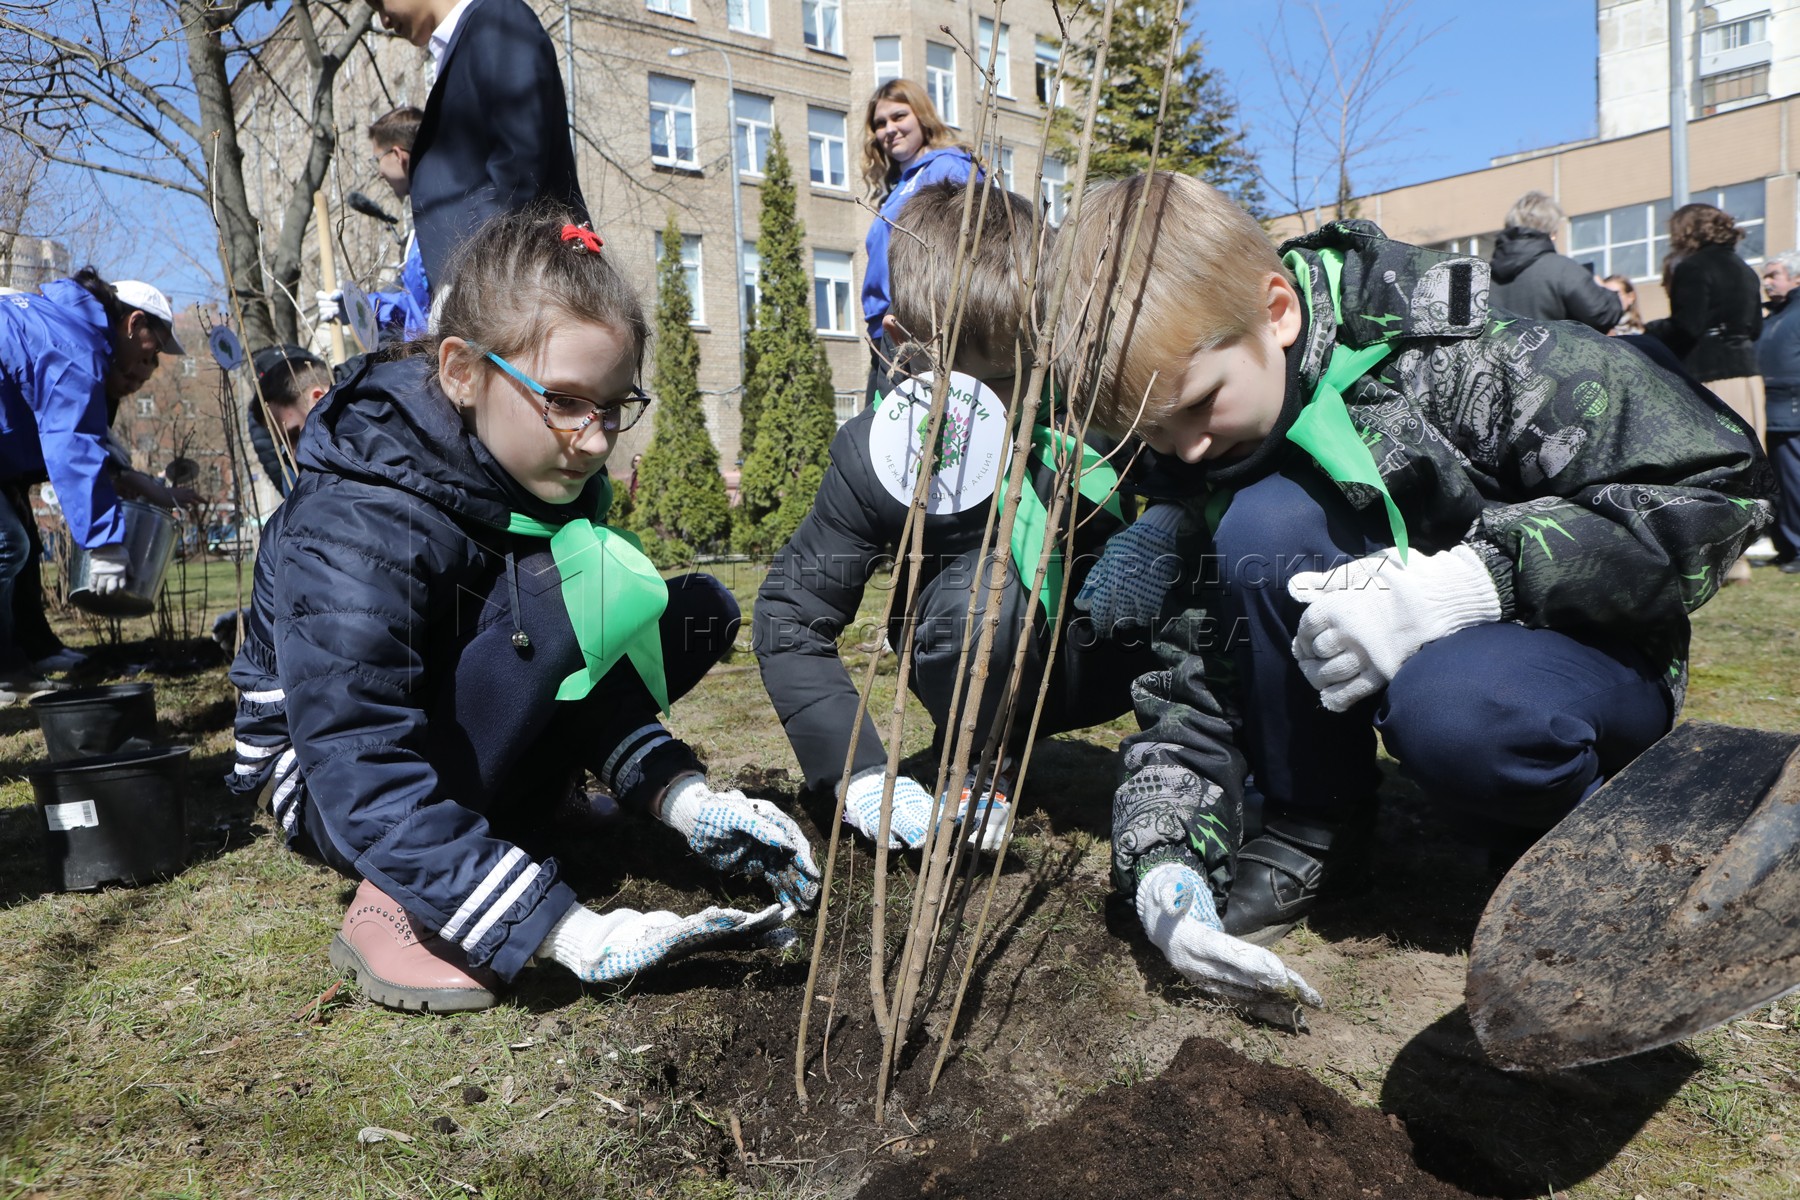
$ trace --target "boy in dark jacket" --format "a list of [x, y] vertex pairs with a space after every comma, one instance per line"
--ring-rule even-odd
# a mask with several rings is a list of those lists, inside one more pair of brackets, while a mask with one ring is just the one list
[[[889, 393], [840, 429], [812, 510], [773, 561], [755, 606], [754, 644], [762, 675], [810, 787], [836, 787], [855, 728], [858, 693], [837, 655], [837, 640], [851, 623], [877, 566], [905, 555], [899, 541], [912, 495], [917, 442], [930, 407], [931, 385], [924, 379]], [[942, 732], [947, 724], [965, 637], [979, 637], [979, 621], [966, 627], [971, 590], [987, 586], [978, 556], [987, 519], [1005, 479], [1006, 423], [1001, 399], [1013, 395], [1016, 346], [1027, 321], [1024, 282], [1041, 232], [1034, 205], [1018, 196], [995, 188], [976, 204], [980, 233], [958, 347], [946, 438], [955, 451], [942, 454], [924, 528], [924, 554], [915, 624], [898, 611], [886, 634], [893, 646], [914, 656], [909, 683]], [[892, 304], [884, 327], [893, 344], [931, 343], [952, 276], [964, 205], [963, 184], [924, 187], [909, 201], [891, 244]], [[1151, 663], [1146, 649], [1098, 639], [1085, 617], [1065, 628], [1042, 728], [1052, 733], [1102, 722], [1128, 710], [1128, 682]], [[1045, 605], [1027, 596], [1017, 560], [1009, 563], [1009, 577], [975, 744], [987, 738], [1019, 636], [1033, 639], [1022, 694], [1035, 697], [1051, 635]], [[887, 755], [873, 721], [864, 717], [845, 808], [845, 819], [866, 836], [876, 837]], [[920, 846], [934, 814], [932, 797], [917, 781], [902, 775], [894, 789], [889, 846]], [[1119, 503], [1099, 512], [1084, 498], [1077, 551], [1094, 549], [1121, 525]], [[1009, 818], [1006, 779], [995, 780], [981, 843], [996, 848]], [[1038, 461], [1033, 483], [1047, 499], [1053, 471]], [[1085, 562], [1076, 562], [1069, 583], [1072, 596], [1085, 578]]]
[[[1075, 225], [1073, 292], [1106, 304], [1122, 272], [1125, 299], [1095, 351], [1098, 425], [1205, 467], [1205, 483], [1185, 499], [1184, 578], [1164, 600], [1156, 647], [1163, 666], [1133, 687], [1142, 731], [1128, 738], [1114, 815], [1114, 873], [1153, 939], [1172, 959], [1197, 925], [1269, 943], [1313, 908], [1322, 881], [1347, 858], [1346, 841], [1366, 829], [1378, 782], [1374, 733], [1426, 792], [1522, 842], [1547, 828], [1669, 728], [1683, 695], [1690, 612], [1716, 592], [1722, 571], [1770, 519], [1768, 467], [1741, 421], [1716, 400], [1617, 341], [1568, 322], [1534, 322], [1489, 307], [1487, 264], [1391, 242], [1368, 222], [1337, 222], [1273, 251], [1257, 224], [1221, 194], [1192, 179], [1156, 174], [1095, 192]], [[1106, 256], [1142, 200], [1157, 233], [1124, 265]], [[1262, 795], [1262, 833], [1244, 842], [1245, 788]], [[1094, 576], [1130, 570], [1131, 564], [1107, 554]], [[1071, 313], [1062, 342], [1094, 315]]]

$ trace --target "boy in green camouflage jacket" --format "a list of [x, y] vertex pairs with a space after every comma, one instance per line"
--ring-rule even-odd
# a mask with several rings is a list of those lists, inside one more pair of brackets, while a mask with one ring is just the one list
[[[1086, 346], [1087, 360], [1063, 367], [1098, 383], [1095, 424], [1196, 465], [1192, 491], [1110, 541], [1080, 598], [1097, 622], [1155, 621], [1161, 667], [1133, 685], [1141, 731], [1127, 739], [1114, 813], [1114, 873], [1154, 941], [1189, 978], [1211, 983], [1218, 930], [1266, 946], [1303, 917], [1373, 815], [1376, 735], [1424, 791], [1520, 847], [1667, 731], [1682, 700], [1690, 612], [1715, 594], [1724, 571], [1771, 518], [1772, 476], [1753, 439], [1724, 404], [1631, 346], [1570, 323], [1540, 323], [1490, 308], [1487, 264], [1390, 241], [1368, 222], [1337, 222], [1273, 251], [1258, 224], [1217, 191], [1189, 178], [1156, 174], [1098, 188], [1064, 237], [1075, 239], [1070, 295], [1089, 297], [1089, 310], [1065, 316], [1060, 343]], [[1245, 790], [1262, 799], [1262, 832], [1244, 842]], [[1131, 261], [1119, 260], [1141, 200], [1147, 200]], [[1150, 565], [1173, 554], [1183, 567], [1173, 586]], [[1123, 273], [1123, 302], [1097, 327]]]

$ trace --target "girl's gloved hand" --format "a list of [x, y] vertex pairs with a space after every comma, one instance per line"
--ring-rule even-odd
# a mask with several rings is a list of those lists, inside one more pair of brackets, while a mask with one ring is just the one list
[[1209, 884], [1192, 868], [1172, 861], [1153, 868], [1138, 884], [1135, 907], [1148, 937], [1186, 979], [1274, 1024], [1293, 1025], [1296, 1005], [1322, 1007], [1322, 998], [1300, 975], [1288, 968], [1275, 953], [1224, 933]]
[[740, 791], [713, 792], [699, 775], [687, 775], [670, 784], [658, 815], [662, 821], [685, 837], [691, 849], [720, 871], [765, 879], [785, 909], [810, 909], [819, 896], [821, 875], [807, 839], [794, 820], [768, 801], [748, 798]]
[[[918, 849], [924, 842], [936, 810], [930, 793], [913, 778], [902, 775], [896, 778], [893, 792], [888, 841], [888, 849]], [[874, 841], [878, 833], [885, 767], [865, 768], [851, 777], [845, 797], [844, 820], [870, 841]]]
[[1087, 612], [1099, 637], [1110, 637], [1120, 624], [1153, 625], [1160, 613], [1164, 597], [1179, 576], [1181, 567], [1177, 552], [1178, 540], [1187, 523], [1187, 515], [1181, 504], [1167, 503], [1152, 505], [1134, 523], [1107, 539], [1100, 556], [1074, 600], [1075, 608]]
[[1465, 544], [1434, 554], [1411, 553], [1404, 565], [1394, 548], [1348, 562], [1328, 572], [1300, 572], [1287, 585], [1293, 598], [1308, 606], [1299, 623], [1291, 648], [1307, 681], [1320, 691], [1325, 708], [1341, 713], [1387, 686], [1405, 663], [1425, 644], [1478, 624], [1497, 622], [1502, 614], [1496, 585], [1477, 552]]
[[588, 983], [623, 979], [649, 968], [706, 948], [732, 942], [783, 945], [793, 942], [795, 935], [783, 925], [786, 910], [779, 903], [756, 913], [713, 906], [686, 918], [665, 910], [646, 913], [627, 908], [598, 913], [576, 903], [563, 915], [537, 951], [538, 956], [552, 958]]

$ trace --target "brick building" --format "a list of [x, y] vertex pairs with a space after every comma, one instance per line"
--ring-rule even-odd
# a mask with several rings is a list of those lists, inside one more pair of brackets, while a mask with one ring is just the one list
[[[700, 378], [709, 425], [728, 476], [741, 456], [738, 421], [740, 329], [755, 299], [760, 188], [771, 128], [780, 126], [794, 171], [819, 335], [826, 345], [843, 418], [860, 404], [868, 362], [860, 312], [864, 238], [871, 218], [859, 171], [865, 101], [880, 81], [903, 75], [927, 84], [948, 122], [972, 136], [982, 96], [966, 50], [984, 52], [997, 40], [998, 141], [983, 154], [1008, 187], [1028, 189], [1037, 170], [1044, 104], [1060, 48], [1049, 0], [1013, 0], [996, 28], [988, 5], [951, 0], [532, 0], [562, 56], [583, 188], [598, 229], [650, 305], [662, 229], [674, 210], [680, 228], [701, 356]], [[368, 121], [396, 103], [424, 104], [428, 90], [422, 51], [378, 35], [344, 68], [335, 101], [343, 141], [327, 188], [342, 248], [339, 266], [366, 287], [390, 286], [402, 244], [376, 221], [347, 211], [342, 197], [357, 189], [399, 211], [375, 174], [364, 133]], [[240, 80], [239, 103], [253, 204], [270, 227], [278, 224], [291, 160], [304, 148], [301, 117], [259, 78]], [[289, 80], [304, 73], [298, 45], [272, 48], [269, 79]], [[1067, 169], [1053, 158], [1044, 164], [1043, 198], [1059, 214]], [[614, 459], [624, 462], [649, 440], [650, 422], [624, 437]], [[733, 218], [734, 188], [741, 205], [742, 253]]]

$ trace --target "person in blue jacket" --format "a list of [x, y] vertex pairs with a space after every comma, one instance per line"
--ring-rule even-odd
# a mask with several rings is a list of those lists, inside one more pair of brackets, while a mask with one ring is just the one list
[[[425, 334], [429, 322], [430, 292], [415, 232], [408, 232], [396, 289], [367, 293], [383, 342], [405, 342]], [[410, 194], [411, 153], [424, 112], [415, 106], [401, 105], [378, 117], [368, 128], [372, 163], [397, 200], [407, 204]], [[320, 321], [345, 322], [342, 289], [316, 292]]]
[[[92, 266], [69, 278], [46, 282], [37, 294], [15, 293], [0, 297], [0, 484], [52, 482], [74, 543], [89, 551], [91, 590], [106, 595], [128, 583], [128, 555], [124, 546], [125, 518], [109, 465], [108, 428], [116, 402], [142, 388], [156, 371], [161, 353], [185, 353], [173, 331], [170, 303], [158, 289], [134, 280], [111, 286]], [[14, 506], [0, 503], [0, 701], [16, 698], [14, 687], [32, 684], [29, 667], [15, 647], [12, 626], [12, 591], [32, 552], [29, 533]]]
[[[804, 833], [771, 803], [709, 788], [694, 753], [657, 719], [731, 647], [741, 620], [735, 599], [713, 578], [696, 574], [665, 581], [628, 535], [602, 525], [611, 494], [606, 457], [650, 401], [637, 385], [648, 328], [633, 287], [614, 268], [600, 238], [565, 208], [544, 206], [490, 220], [457, 259], [432, 338], [401, 358], [368, 360], [320, 402], [300, 437], [298, 482], [265, 529], [246, 639], [230, 674], [240, 691], [232, 788], [242, 794], [264, 790], [288, 846], [362, 881], [329, 954], [374, 1001], [394, 1008], [454, 1011], [488, 1007], [533, 958], [552, 959], [588, 981], [616, 980], [706, 945], [779, 935], [786, 916], [815, 900], [819, 874]], [[777, 902], [756, 913], [712, 906], [692, 915], [585, 907], [551, 858], [537, 858], [520, 844], [572, 795], [584, 770], [592, 770], [625, 811], [656, 816], [715, 867], [767, 883]]]
[[872, 351], [865, 405], [873, 405], [876, 396], [891, 390], [890, 370], [894, 349], [883, 331], [883, 319], [890, 310], [891, 292], [888, 269], [888, 249], [893, 222], [909, 199], [922, 187], [935, 183], [963, 183], [979, 171], [970, 148], [957, 142], [923, 86], [904, 78], [887, 81], [873, 93], [866, 108], [866, 136], [862, 159], [864, 180], [872, 199], [880, 199], [879, 215], [867, 235], [862, 307]]

